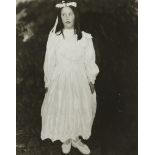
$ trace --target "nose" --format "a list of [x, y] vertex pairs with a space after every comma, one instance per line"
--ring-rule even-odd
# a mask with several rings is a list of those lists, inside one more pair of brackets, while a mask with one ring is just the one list
[[66, 20], [69, 20], [69, 15], [66, 15]]

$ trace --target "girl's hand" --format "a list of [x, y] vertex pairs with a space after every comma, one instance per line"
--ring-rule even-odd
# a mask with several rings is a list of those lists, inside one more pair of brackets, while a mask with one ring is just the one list
[[47, 93], [48, 89], [49, 88], [45, 87], [45, 93]]
[[94, 84], [91, 82], [89, 82], [90, 89], [92, 94], [94, 93], [95, 89]]

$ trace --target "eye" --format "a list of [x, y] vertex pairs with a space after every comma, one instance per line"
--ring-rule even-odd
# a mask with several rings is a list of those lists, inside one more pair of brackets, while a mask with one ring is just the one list
[[65, 16], [65, 13], [62, 13], [61, 16]]
[[69, 16], [73, 16], [73, 14], [71, 13], [69, 13]]

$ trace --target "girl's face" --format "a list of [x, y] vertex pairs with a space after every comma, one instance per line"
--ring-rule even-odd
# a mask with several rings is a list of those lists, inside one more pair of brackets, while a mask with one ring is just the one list
[[65, 29], [70, 29], [74, 28], [74, 24], [75, 16], [73, 10], [69, 7], [65, 7], [63, 8], [62, 8], [61, 12], [61, 16], [62, 22], [64, 26]]

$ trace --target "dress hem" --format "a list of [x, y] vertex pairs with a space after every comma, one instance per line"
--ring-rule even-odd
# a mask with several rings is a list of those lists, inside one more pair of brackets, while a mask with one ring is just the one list
[[80, 134], [74, 137], [62, 138], [51, 138], [50, 136], [42, 137], [41, 136], [41, 140], [50, 139], [53, 143], [58, 140], [62, 142], [62, 143], [69, 139], [73, 139], [74, 141], [77, 137], [81, 136], [84, 140], [88, 140], [90, 138], [91, 134], [88, 136], [83, 136]]

